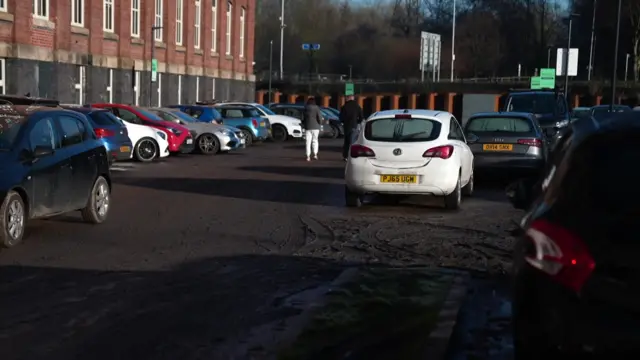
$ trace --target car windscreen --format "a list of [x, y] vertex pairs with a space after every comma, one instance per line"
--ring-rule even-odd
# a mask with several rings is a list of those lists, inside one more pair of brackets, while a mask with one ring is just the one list
[[161, 110], [153, 109], [149, 111], [155, 114], [163, 120], [168, 121], [175, 121], [178, 117], [172, 113], [163, 111]]
[[107, 111], [96, 111], [89, 114], [89, 118], [92, 123], [92, 125], [100, 127], [101, 126], [121, 126], [122, 124], [111, 112]]
[[534, 131], [532, 123], [528, 118], [516, 117], [496, 116], [498, 117], [481, 117], [471, 118], [468, 120], [466, 130], [472, 133], [495, 132], [529, 133]]
[[263, 111], [265, 114], [270, 115], [276, 115], [276, 113], [272, 111], [272, 110], [268, 108], [263, 105], [256, 105], [256, 107]]
[[556, 105], [556, 98], [555, 94], [551, 93], [549, 94], [531, 94], [511, 95], [509, 100], [507, 111], [514, 112], [521, 112], [539, 114], [551, 114], [555, 113]]
[[196, 122], [198, 121], [194, 118], [183, 112], [178, 109], [172, 109], [168, 111], [170, 112], [177, 117], [186, 122]]
[[326, 109], [322, 108], [324, 109], [321, 109], [322, 114], [325, 118], [330, 119], [335, 119], [338, 117], [330, 111]]
[[0, 151], [6, 151], [10, 150], [13, 146], [17, 138], [18, 133], [27, 120], [27, 117], [22, 115], [0, 114]]
[[149, 120], [158, 121], [164, 121], [163, 119], [156, 114], [152, 112], [142, 108], [137, 108], [136, 110], [146, 118]]
[[432, 141], [439, 137], [442, 126], [440, 122], [428, 119], [421, 119], [417, 118], [409, 119], [385, 118], [369, 120], [365, 124], [364, 135], [367, 140], [386, 142], [411, 142]]

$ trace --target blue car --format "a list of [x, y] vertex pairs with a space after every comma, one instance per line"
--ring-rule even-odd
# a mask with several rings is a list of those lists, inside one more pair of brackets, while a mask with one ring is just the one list
[[271, 138], [271, 126], [269, 120], [260, 116], [256, 109], [250, 106], [236, 105], [217, 105], [216, 110], [222, 115], [222, 124], [232, 126], [241, 129], [245, 136], [246, 145], [248, 146], [257, 141], [263, 141]]
[[216, 109], [211, 106], [203, 105], [172, 105], [167, 108], [173, 108], [178, 109], [182, 112], [201, 122], [214, 123], [220, 123], [222, 119], [221, 115]]
[[64, 106], [63, 108], [81, 113], [85, 115], [93, 127], [96, 137], [101, 140], [107, 150], [110, 162], [126, 160], [130, 159], [133, 148], [133, 145], [129, 137], [126, 126], [114, 115], [109, 110], [87, 107], [82, 107]]

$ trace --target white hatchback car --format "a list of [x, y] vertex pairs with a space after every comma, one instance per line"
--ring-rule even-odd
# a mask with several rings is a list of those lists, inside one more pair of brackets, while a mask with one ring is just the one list
[[362, 205], [362, 199], [365, 194], [406, 195], [432, 195], [444, 197], [445, 207], [449, 209], [459, 209], [463, 195], [470, 196], [474, 190], [473, 169], [474, 157], [467, 144], [478, 139], [465, 139], [461, 126], [452, 114], [444, 111], [420, 110], [406, 110], [382, 111], [373, 114], [363, 123], [351, 146], [345, 172], [345, 196], [347, 207], [358, 207]]
[[141, 162], [149, 162], [155, 159], [169, 156], [169, 145], [167, 140], [167, 136], [164, 132], [148, 126], [135, 124], [119, 119], [126, 126], [129, 137], [133, 145], [133, 149], [131, 158]]

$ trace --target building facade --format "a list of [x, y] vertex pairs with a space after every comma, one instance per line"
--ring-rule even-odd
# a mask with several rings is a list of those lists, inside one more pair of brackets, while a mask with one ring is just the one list
[[65, 103], [110, 102], [157, 106], [215, 99], [253, 100], [255, 84], [253, 72], [254, 48], [255, 0], [0, 0], [0, 93], [56, 98]]

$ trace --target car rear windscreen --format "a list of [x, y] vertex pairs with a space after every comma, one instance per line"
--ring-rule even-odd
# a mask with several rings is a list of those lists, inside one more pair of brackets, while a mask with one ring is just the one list
[[427, 119], [419, 119], [415, 118], [411, 119], [382, 118], [368, 121], [365, 124], [365, 130], [364, 135], [367, 140], [386, 142], [411, 142], [432, 141], [439, 137], [442, 126], [440, 122]]
[[502, 132], [525, 133], [533, 132], [533, 127], [530, 119], [515, 117], [479, 117], [477, 118], [472, 118], [468, 120], [467, 128], [467, 132], [479, 133], [484, 132]]
[[108, 111], [97, 111], [89, 114], [90, 119], [95, 126], [106, 126], [123, 125], [117, 121], [117, 118]]

